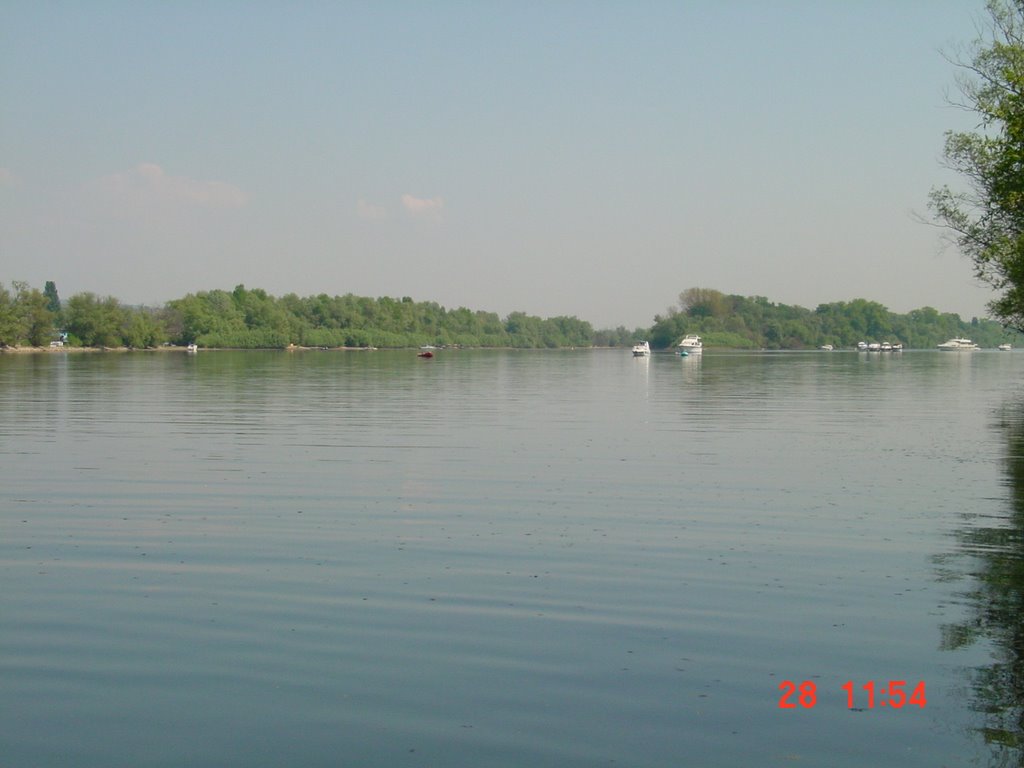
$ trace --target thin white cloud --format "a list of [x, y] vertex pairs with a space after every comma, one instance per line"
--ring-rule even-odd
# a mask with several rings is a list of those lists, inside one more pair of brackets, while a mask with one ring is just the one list
[[404, 208], [410, 215], [418, 217], [438, 217], [444, 206], [444, 200], [438, 197], [427, 199], [418, 198], [408, 193], [401, 196], [401, 201]]
[[369, 203], [362, 198], [357, 202], [356, 213], [357, 217], [364, 220], [380, 220], [386, 218], [387, 212], [384, 207]]
[[151, 163], [141, 163], [130, 170], [105, 176], [96, 182], [97, 191], [111, 202], [128, 207], [145, 206], [195, 206], [207, 208], [240, 208], [247, 202], [247, 194], [237, 186], [221, 181], [204, 181], [181, 176], [173, 176], [166, 173], [161, 166]]

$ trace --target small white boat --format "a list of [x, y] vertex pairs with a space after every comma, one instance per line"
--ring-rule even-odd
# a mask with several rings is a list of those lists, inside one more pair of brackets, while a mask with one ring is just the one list
[[825, 351], [833, 351], [834, 348], [832, 344], [824, 344], [826, 345], [822, 345], [819, 349]]
[[650, 347], [648, 341], [642, 341], [635, 344], [632, 348], [632, 354], [637, 357], [650, 355]]
[[998, 346], [998, 350], [1003, 351], [1012, 351], [1012, 345], [1008, 343], [1003, 343]]
[[867, 343], [863, 341], [859, 341], [861, 342], [858, 342], [857, 347], [858, 351], [867, 351], [868, 347]]
[[703, 344], [700, 336], [693, 334], [687, 334], [678, 345], [679, 350], [684, 351], [688, 354], [698, 354], [702, 352]]
[[963, 338], [954, 338], [936, 346], [938, 349], [944, 351], [975, 351], [979, 349], [978, 345], [969, 339]]
[[883, 341], [880, 346], [880, 350], [883, 352], [891, 352], [893, 349], [893, 345], [887, 341]]
[[198, 347], [196, 343], [192, 343], [187, 346], [187, 352], [191, 353], [195, 353], [198, 351]]

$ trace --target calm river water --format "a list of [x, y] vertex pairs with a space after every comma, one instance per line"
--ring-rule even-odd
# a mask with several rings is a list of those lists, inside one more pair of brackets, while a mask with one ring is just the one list
[[[887, 356], [839, 352], [631, 357], [628, 351], [443, 351], [428, 362], [409, 352], [240, 352], [0, 355], [0, 761], [6, 766], [366, 766], [551, 766], [945, 766], [1018, 764], [1024, 683], [1024, 354], [909, 352]], [[815, 693], [785, 697], [785, 680]]]

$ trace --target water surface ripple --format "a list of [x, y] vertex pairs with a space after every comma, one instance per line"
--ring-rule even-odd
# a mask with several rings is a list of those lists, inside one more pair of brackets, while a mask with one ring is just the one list
[[[1011, 354], [706, 353], [702, 359], [590, 350], [553, 352], [443, 351], [427, 362], [408, 352], [249, 352], [0, 356], [0, 712], [0, 753], [10, 766], [586, 766], [993, 765], [1019, 758], [1017, 678], [1023, 572], [1019, 547], [1024, 527], [1024, 355]], [[927, 706], [868, 707], [864, 683], [927, 682]], [[783, 680], [816, 683], [814, 707], [779, 708]], [[856, 708], [847, 707], [846, 681], [857, 686]]]

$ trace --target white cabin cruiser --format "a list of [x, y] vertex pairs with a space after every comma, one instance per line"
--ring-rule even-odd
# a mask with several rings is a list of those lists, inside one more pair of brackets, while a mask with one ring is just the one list
[[650, 355], [650, 347], [648, 341], [640, 341], [632, 347], [632, 354], [637, 357]]
[[679, 352], [685, 352], [689, 355], [695, 354], [699, 354], [702, 352], [703, 344], [700, 336], [693, 334], [687, 334], [678, 345]]
[[979, 349], [978, 345], [969, 339], [963, 338], [954, 338], [936, 346], [938, 349], [944, 351], [975, 351]]

